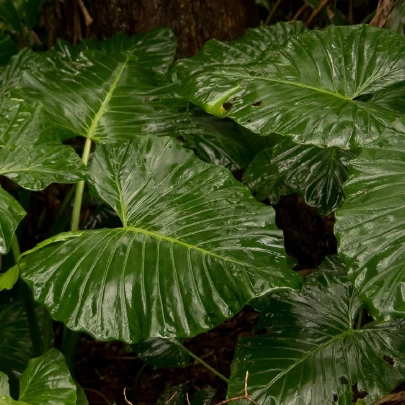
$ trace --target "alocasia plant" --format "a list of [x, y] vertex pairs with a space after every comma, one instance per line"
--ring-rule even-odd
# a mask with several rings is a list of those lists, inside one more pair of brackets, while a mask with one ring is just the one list
[[[52, 344], [49, 315], [73, 331], [84, 332], [101, 340], [120, 340], [129, 344], [152, 365], [186, 365], [190, 353], [177, 339], [195, 336], [223, 322], [249, 302], [263, 312], [259, 324], [267, 334], [242, 339], [235, 354], [228, 397], [243, 395], [247, 373], [249, 395], [261, 404], [350, 404], [356, 390], [361, 392], [363, 403], [370, 405], [405, 379], [403, 286], [401, 171], [404, 140], [405, 39], [395, 33], [366, 26], [333, 27], [320, 31], [307, 31], [302, 23], [280, 24], [249, 30], [245, 37], [228, 43], [209, 41], [198, 56], [174, 63], [175, 39], [167, 28], [128, 38], [120, 34], [102, 42], [82, 41], [76, 48], [60, 41], [53, 50], [40, 54], [27, 49], [12, 57], [9, 64], [0, 70], [0, 174], [27, 190], [41, 190], [52, 183], [77, 183], [70, 231], [57, 234], [20, 255], [16, 231], [26, 212], [6, 185], [0, 191], [0, 254], [12, 251], [17, 265], [0, 274], [0, 289], [10, 289], [19, 278], [29, 286], [37, 305], [23, 288], [25, 311], [19, 297], [0, 305], [0, 338], [6, 340], [5, 350], [0, 350], [0, 370], [14, 377], [22, 373], [18, 402], [9, 396], [4, 374], [0, 376], [0, 404], [36, 403], [29, 390], [35, 382], [43, 395], [50, 395], [40, 374], [51, 365], [64, 382], [64, 393], [54, 391], [51, 404], [86, 404], [86, 400], [69, 375], [62, 355], [56, 349], [47, 350]], [[273, 208], [258, 202], [267, 198], [275, 205], [280, 196], [297, 192], [323, 215], [338, 209], [337, 226], [344, 265], [330, 258], [319, 272], [305, 281], [288, 267], [281, 232], [275, 225]], [[80, 212], [86, 192], [116, 213], [117, 227], [84, 230]], [[71, 368], [75, 342], [71, 332], [66, 331], [63, 349]], [[212, 400], [212, 389], [193, 397], [192, 404]], [[35, 338], [43, 332], [43, 344], [33, 345], [27, 331]], [[24, 369], [35, 348], [43, 353]], [[231, 173], [245, 169], [242, 185]], [[173, 392], [184, 402], [186, 385]], [[375, 320], [364, 325], [362, 315], [366, 310]], [[82, 149], [82, 160], [64, 141]], [[229, 381], [200, 359], [201, 363], [225, 380]]]

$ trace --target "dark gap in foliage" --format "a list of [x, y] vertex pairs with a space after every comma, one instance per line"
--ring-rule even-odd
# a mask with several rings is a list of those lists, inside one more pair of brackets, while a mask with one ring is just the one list
[[[352, 328], [355, 329], [359, 329], [359, 328], [364, 326], [369, 323], [374, 321], [373, 317], [369, 314], [365, 308], [361, 308], [363, 309], [360, 309], [355, 318], [353, 322]], [[360, 315], [361, 317], [361, 321], [360, 325], [358, 324]]]
[[333, 213], [326, 216], [322, 216], [312, 207], [306, 204], [303, 198], [298, 195], [281, 196], [279, 203], [273, 206], [276, 212], [276, 224], [283, 232], [286, 251], [288, 255], [296, 259], [298, 263], [294, 270], [311, 269], [318, 267], [327, 255], [332, 255], [337, 253], [337, 241], [333, 231], [335, 219]]
[[260, 100], [252, 104], [253, 107], [257, 107], [261, 105], [262, 104], [262, 100], [261, 102]]
[[225, 102], [222, 106], [222, 108], [226, 111], [227, 111], [231, 108], [233, 104], [229, 102]]
[[348, 381], [346, 377], [345, 376], [341, 376], [340, 378], [339, 376], [339, 382], [340, 380], [341, 384], [348, 385]]
[[366, 391], [359, 391], [358, 388], [358, 384], [357, 382], [352, 386], [353, 398], [352, 396], [352, 401], [353, 403], [357, 403], [358, 399], [364, 399], [368, 394], [368, 392]]
[[[133, 403], [141, 403], [145, 405], [154, 405], [161, 394], [171, 387], [178, 385], [187, 381], [189, 389], [188, 393], [191, 398], [198, 389], [206, 388], [210, 386], [218, 390], [211, 404], [215, 404], [225, 399], [227, 390], [227, 384], [192, 359], [189, 366], [182, 368], [155, 369], [148, 366], [144, 368], [140, 375], [137, 385], [135, 386], [136, 377], [143, 365], [142, 360], [127, 351], [127, 346], [120, 342], [103, 342], [97, 341], [87, 335], [83, 335], [78, 348], [76, 375], [79, 382], [84, 388], [91, 388], [103, 394], [113, 403], [122, 404], [116, 400], [122, 398], [123, 389], [127, 388], [127, 397]], [[211, 330], [207, 332], [185, 341], [184, 345], [194, 353], [229, 378], [231, 364], [234, 354], [235, 347], [241, 336], [253, 336], [259, 313], [247, 305], [237, 315]], [[105, 403], [96, 393], [86, 390], [91, 405], [101, 405]]]
[[395, 362], [393, 358], [389, 356], [385, 355], [383, 356], [383, 360], [389, 364], [389, 365], [393, 366]]
[[337, 394], [334, 393], [333, 396], [333, 401], [336, 402], [338, 401], [338, 397]]

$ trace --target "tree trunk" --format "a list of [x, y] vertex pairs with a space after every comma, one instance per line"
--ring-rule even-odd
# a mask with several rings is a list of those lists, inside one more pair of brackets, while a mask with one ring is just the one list
[[[55, 38], [62, 36], [75, 43], [83, 37], [100, 38], [111, 36], [118, 32], [123, 32], [129, 35], [147, 31], [155, 27], [168, 27], [172, 28], [177, 38], [178, 47], [177, 56], [181, 57], [192, 56], [199, 50], [208, 39], [230, 40], [242, 36], [246, 28], [259, 25], [259, 20], [255, 0], [62, 0], [53, 0], [53, 9], [44, 16], [51, 45]], [[93, 19], [92, 23], [86, 27], [89, 22], [89, 15]]]

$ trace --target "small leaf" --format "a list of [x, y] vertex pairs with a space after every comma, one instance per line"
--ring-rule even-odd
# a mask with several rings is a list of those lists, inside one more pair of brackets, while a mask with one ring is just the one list
[[6, 396], [10, 396], [9, 385], [8, 380], [8, 376], [2, 372], [0, 372], [0, 396], [2, 395]]
[[301, 277], [287, 268], [281, 233], [275, 226], [273, 209], [255, 201], [247, 189], [233, 178], [226, 169], [204, 163], [169, 138], [134, 136], [133, 142], [97, 147], [88, 178], [94, 193], [118, 212], [124, 228], [72, 232], [61, 234], [42, 243], [22, 257], [20, 262], [21, 276], [33, 289], [35, 299], [46, 306], [55, 319], [63, 321], [70, 329], [84, 331], [101, 340], [118, 339], [132, 344], [151, 337], [190, 337], [211, 328], [237, 312], [253, 297], [269, 292], [299, 287]]
[[20, 393], [19, 400], [27, 402], [31, 405], [76, 405], [76, 386], [65, 363], [63, 355], [57, 349], [52, 349], [42, 356], [29, 361], [27, 369], [24, 372], [20, 381]]
[[11, 290], [15, 284], [18, 280], [19, 276], [19, 270], [18, 266], [13, 266], [13, 267], [4, 273], [0, 273], [0, 291], [5, 290]]
[[[374, 404], [376, 400], [392, 391], [397, 385], [405, 380], [405, 364], [403, 355], [405, 344], [403, 337], [405, 332], [405, 320], [383, 323], [374, 322], [367, 324], [360, 329], [353, 329], [354, 320], [360, 308], [359, 301], [353, 286], [342, 277], [324, 274], [319, 274], [307, 281], [301, 294], [293, 292], [271, 297], [267, 309], [261, 316], [266, 318], [261, 322], [268, 325], [269, 334], [242, 338], [237, 347], [233, 363], [228, 393], [228, 399], [243, 394], [246, 374], [249, 371], [247, 388], [249, 396], [261, 404], [288, 405], [322, 405], [336, 403], [351, 403], [354, 389], [365, 392], [364, 404]], [[394, 363], [389, 365], [384, 356], [390, 357]]]
[[190, 356], [179, 341], [175, 339], [152, 338], [136, 344], [131, 347], [146, 364], [159, 368], [180, 367], [186, 367], [190, 362]]
[[192, 398], [190, 402], [190, 405], [210, 405], [216, 393], [216, 389], [210, 388], [204, 388], [206, 389], [201, 389], [197, 391], [197, 392]]
[[4, 255], [9, 251], [14, 234], [21, 220], [25, 217], [26, 213], [19, 203], [8, 193], [0, 187], [0, 254]]
[[347, 27], [334, 26], [321, 31], [309, 31], [289, 39], [284, 45], [267, 49], [256, 62], [248, 64], [232, 65], [224, 64], [208, 67], [183, 81], [182, 94], [191, 101], [213, 115], [232, 118], [241, 125], [260, 135], [266, 136], [275, 133], [291, 137], [296, 143], [307, 143], [319, 146], [335, 146], [348, 149], [357, 147], [376, 139], [396, 118], [395, 114], [371, 102], [361, 102], [356, 99], [364, 94], [372, 94], [404, 80], [405, 60], [405, 39], [392, 32], [363, 25]]
[[270, 11], [270, 0], [256, 0], [256, 4], [261, 6], [265, 8], [269, 11]]
[[372, 144], [363, 149], [362, 153], [350, 163], [350, 176], [344, 187], [346, 198], [345, 204], [337, 211], [336, 230], [340, 241], [339, 252], [343, 255], [349, 271], [349, 277], [354, 283], [363, 302], [368, 306], [373, 317], [380, 319], [392, 319], [405, 317], [405, 301], [403, 291], [405, 280], [404, 237], [403, 226], [405, 214], [404, 202], [405, 194], [402, 186], [405, 173], [405, 119], [396, 121], [395, 126]]
[[322, 215], [326, 215], [335, 210], [344, 202], [343, 184], [348, 176], [347, 166], [354, 153], [336, 147], [328, 148], [320, 148], [315, 146], [294, 144], [290, 139], [282, 138], [271, 148], [265, 149], [256, 156], [244, 175], [245, 182], [260, 201], [268, 197], [272, 205], [278, 203], [280, 196], [295, 193], [300, 194], [305, 200], [307, 204], [317, 209]]
[[159, 397], [155, 405], [181, 405], [185, 404], [186, 400], [186, 395], [188, 387], [187, 384], [181, 384], [170, 388], [166, 390], [164, 394]]

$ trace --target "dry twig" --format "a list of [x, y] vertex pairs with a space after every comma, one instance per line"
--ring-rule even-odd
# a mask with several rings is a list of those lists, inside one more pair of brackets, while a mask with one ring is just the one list
[[239, 396], [235, 397], [222, 401], [216, 405], [223, 405], [233, 401], [246, 399], [254, 405], [259, 405], [254, 399], [249, 396], [247, 386], [248, 382], [248, 378], [249, 372], [247, 371], [246, 373], [244, 387], [244, 395]]
[[312, 26], [313, 23], [316, 18], [328, 4], [329, 2], [330, 4], [331, 0], [322, 0], [318, 8], [314, 10], [308, 19], [306, 23], [306, 25], [308, 28]]
[[134, 405], [127, 399], [126, 392], [126, 388], [124, 388], [123, 393], [125, 402], [129, 405]]
[[389, 19], [392, 10], [395, 5], [395, 1], [393, 0], [379, 0], [379, 2], [377, 8], [376, 13], [373, 19], [371, 20], [370, 25], [378, 27], [384, 27]]

